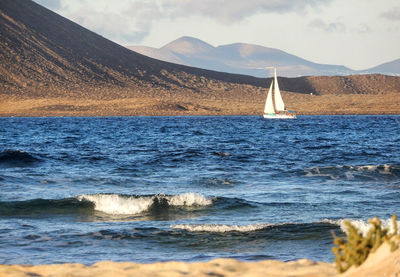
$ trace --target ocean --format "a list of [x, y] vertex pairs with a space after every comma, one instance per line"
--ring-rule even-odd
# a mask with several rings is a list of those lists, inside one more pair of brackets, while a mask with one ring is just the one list
[[287, 261], [306, 258], [318, 261], [333, 262], [334, 257], [331, 251], [333, 241], [332, 232], [343, 237], [345, 229], [343, 223], [346, 219], [364, 231], [368, 229], [368, 219], [376, 216], [384, 220], [384, 225], [390, 225], [390, 216], [400, 213], [400, 116], [300, 116], [295, 120], [265, 120], [258, 116], [190, 116], [180, 117], [0, 118], [0, 264], [94, 263], [101, 260], [128, 261], [145, 263], [175, 260], [193, 262], [222, 257], [250, 261], [273, 259]]

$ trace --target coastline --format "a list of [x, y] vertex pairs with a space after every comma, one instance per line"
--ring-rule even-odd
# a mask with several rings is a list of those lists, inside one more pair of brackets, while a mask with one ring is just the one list
[[[93, 99], [49, 97], [45, 98], [20, 98], [2, 95], [0, 93], [0, 117], [60, 117], [65, 116], [80, 117], [103, 116], [181, 116], [252, 115], [262, 115], [265, 100], [263, 93], [254, 99], [244, 100], [240, 97], [207, 99], [205, 98], [194, 98], [186, 97], [182, 98], [156, 97], [141, 97], [106, 99]], [[297, 115], [393, 115], [400, 114], [400, 98], [398, 93], [389, 94], [325, 95], [315, 95], [284, 92], [283, 96], [288, 108], [295, 111]]]
[[148, 264], [143, 264], [128, 262], [122, 262], [102, 261], [89, 266], [78, 264], [71, 264], [67, 263], [63, 264], [39, 265], [0, 265], [0, 276], [15, 277], [24, 277], [39, 276], [43, 277], [80, 276], [136, 276], [147, 277], [158, 276], [162, 277], [207, 276], [241, 277], [248, 276], [276, 276], [320, 277], [343, 276], [347, 277], [366, 276], [398, 276], [395, 274], [400, 274], [400, 249], [391, 253], [389, 243], [385, 243], [378, 248], [376, 252], [372, 253], [362, 265], [356, 268], [352, 267], [343, 274], [339, 274], [333, 263], [315, 262], [304, 259], [294, 261], [284, 262], [276, 260], [267, 260], [255, 262], [244, 262], [232, 259], [217, 259], [206, 262], [198, 262], [190, 263], [173, 261]]

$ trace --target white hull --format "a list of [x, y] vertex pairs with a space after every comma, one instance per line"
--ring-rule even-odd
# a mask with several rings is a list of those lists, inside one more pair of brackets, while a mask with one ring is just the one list
[[295, 119], [296, 117], [296, 115], [292, 114], [265, 114], [264, 113], [263, 118], [268, 119]]

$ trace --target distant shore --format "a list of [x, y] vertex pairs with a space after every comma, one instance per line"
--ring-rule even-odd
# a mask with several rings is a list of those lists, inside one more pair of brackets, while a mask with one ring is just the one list
[[[0, 95], [0, 117], [15, 116], [19, 117], [74, 116], [161, 116], [184, 115], [261, 115], [264, 107], [265, 95], [261, 94], [256, 97], [249, 99], [236, 97], [228, 98], [216, 98], [210, 99], [206, 98], [174, 97], [167, 96], [124, 98], [110, 99], [106, 100], [102, 99], [62, 98], [20, 98]], [[299, 115], [365, 115], [370, 114], [381, 115], [400, 114], [400, 98], [398, 93], [384, 94], [367, 94], [315, 95], [284, 92], [283, 96], [288, 109], [293, 110]]]
[[359, 267], [355, 268], [351, 268], [343, 274], [339, 275], [334, 265], [330, 263], [315, 262], [304, 259], [289, 262], [285, 262], [274, 260], [268, 260], [256, 262], [243, 262], [232, 259], [217, 259], [206, 262], [189, 263], [172, 261], [170, 262], [147, 264], [142, 264], [127, 262], [117, 262], [105, 261], [96, 263], [90, 266], [79, 264], [64, 264], [42, 265], [33, 266], [29, 265], [0, 265], [0, 276], [15, 277], [24, 277], [39, 276], [43, 277], [80, 276], [94, 276], [98, 277], [107, 276], [130, 276], [153, 277], [153, 276], [168, 277], [213, 276], [236, 277], [275, 276], [321, 277], [342, 276], [350, 277], [367, 276], [398, 276], [400, 273], [400, 249], [391, 253], [389, 244], [384, 243], [377, 251], [370, 255], [366, 261]]

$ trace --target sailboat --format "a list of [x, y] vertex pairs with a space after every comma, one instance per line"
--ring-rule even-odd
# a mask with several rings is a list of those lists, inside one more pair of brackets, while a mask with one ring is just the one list
[[281, 96], [277, 79], [276, 68], [274, 70], [274, 78], [272, 82], [271, 83], [267, 96], [264, 111], [263, 117], [266, 119], [293, 119], [297, 117], [293, 111], [288, 111], [285, 109], [285, 105]]

